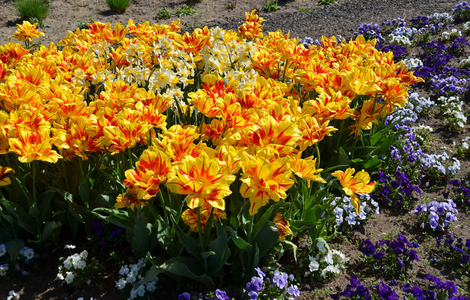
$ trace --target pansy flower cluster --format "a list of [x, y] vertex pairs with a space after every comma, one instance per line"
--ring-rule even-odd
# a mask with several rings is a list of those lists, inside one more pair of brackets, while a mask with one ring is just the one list
[[[451, 130], [459, 132], [464, 129], [467, 122], [467, 118], [464, 112], [464, 102], [458, 97], [453, 96], [447, 97], [442, 96], [437, 100], [441, 105], [441, 110], [445, 123]], [[462, 81], [467, 82], [464, 78]], [[470, 80], [467, 81], [470, 82]]]
[[379, 176], [380, 188], [374, 196], [377, 200], [386, 205], [398, 209], [403, 207], [407, 208], [419, 199], [416, 197], [421, 194], [421, 190], [417, 185], [413, 184], [409, 177], [404, 173], [400, 167], [397, 167], [395, 173], [387, 175], [383, 172], [379, 172]]
[[103, 247], [111, 243], [116, 242], [116, 239], [121, 236], [122, 237], [123, 232], [124, 232], [122, 228], [118, 227], [112, 226], [108, 224], [103, 225], [101, 222], [96, 219], [92, 220], [90, 227], [92, 235], [89, 238], [90, 244], [96, 242], [97, 246]]
[[[459, 273], [460, 274], [466, 275], [470, 274], [470, 239], [465, 240], [461, 238], [457, 238], [453, 235], [448, 233], [443, 236], [436, 236], [436, 243], [439, 247], [439, 250], [432, 255], [431, 256], [431, 262], [437, 263], [451, 265], [451, 270]], [[444, 250], [440, 249], [444, 248]]]
[[371, 214], [380, 214], [380, 208], [378, 202], [372, 199], [369, 194], [357, 194], [361, 200], [360, 209], [359, 215], [354, 208], [351, 203], [351, 199], [346, 196], [342, 197], [337, 197], [331, 202], [331, 206], [334, 207], [334, 213], [335, 217], [336, 225], [341, 231], [343, 228], [345, 233], [351, 228], [359, 225], [364, 223]]
[[400, 234], [394, 239], [379, 240], [375, 245], [370, 239], [363, 240], [359, 247], [359, 251], [363, 253], [365, 258], [365, 263], [361, 266], [364, 268], [371, 268], [371, 271], [378, 271], [393, 276], [399, 275], [408, 276], [407, 272], [411, 267], [412, 261], [419, 261], [416, 251], [414, 249], [418, 248], [419, 244], [415, 242], [410, 242], [401, 234]]
[[463, 208], [468, 211], [469, 209], [470, 211], [470, 187], [468, 181], [464, 180], [453, 179], [455, 180], [450, 180], [447, 184], [447, 188], [448, 186], [449, 190], [443, 192], [444, 197], [448, 197], [450, 190], [453, 194], [453, 198], [457, 205]]
[[462, 22], [469, 21], [470, 19], [470, 4], [466, 1], [464, 1], [454, 6], [452, 10], [453, 16], [456, 22]]
[[[424, 152], [421, 146], [425, 144], [426, 136], [433, 128], [411, 125], [417, 121], [419, 116], [426, 113], [436, 103], [428, 98], [421, 97], [416, 93], [412, 93], [406, 106], [396, 110], [393, 114], [388, 117], [387, 122], [393, 122], [398, 124], [394, 127], [404, 133], [397, 139], [403, 142], [401, 144], [392, 145], [390, 150], [391, 163], [387, 169], [398, 168], [403, 168], [403, 172], [407, 174], [418, 174], [415, 169], [419, 168], [425, 170], [424, 175], [430, 176], [430, 179], [437, 179], [441, 177], [449, 177], [455, 175], [460, 168], [460, 161], [454, 157], [450, 158], [446, 152], [439, 154], [431, 154]], [[412, 181], [416, 180], [417, 176], [414, 176]]]
[[251, 281], [246, 284], [246, 289], [244, 289], [244, 296], [250, 299], [266, 299], [274, 297], [282, 297], [290, 299], [294, 299], [300, 296], [300, 292], [298, 286], [293, 283], [294, 279], [294, 275], [288, 275], [287, 273], [277, 270], [272, 273], [271, 276], [267, 275], [259, 268], [255, 268], [257, 274], [251, 278]]
[[[90, 280], [87, 276], [87, 267], [88, 251], [84, 250], [80, 253], [75, 253], [65, 258], [61, 258], [63, 264], [59, 266], [58, 271], [57, 278], [66, 282], [68, 285], [73, 283], [77, 286], [85, 282], [90, 282]], [[73, 245], [66, 245], [65, 249], [74, 249], [77, 248]]]
[[427, 204], [419, 204], [412, 210], [412, 214], [417, 217], [417, 222], [421, 228], [425, 230], [429, 229], [433, 230], [444, 231], [450, 226], [453, 221], [457, 220], [456, 215], [458, 212], [456, 205], [452, 199], [448, 199], [447, 201], [433, 201]]
[[211, 292], [207, 294], [200, 293], [198, 296], [192, 296], [190, 293], [186, 292], [180, 294], [177, 299], [180, 300], [230, 300], [230, 299], [225, 291], [216, 288], [215, 292]]
[[14, 258], [9, 256], [9, 260], [5, 259], [5, 256], [8, 251], [6, 244], [2, 243], [0, 246], [0, 277], [7, 275], [8, 271], [13, 271], [21, 273], [24, 276], [29, 275], [29, 273], [24, 266], [29, 265], [31, 260], [37, 256], [32, 248], [25, 246], [20, 249], [17, 253], [19, 256]]
[[146, 282], [142, 282], [144, 279], [146, 263], [145, 263], [144, 259], [140, 259], [136, 264], [123, 265], [119, 271], [120, 277], [116, 284], [117, 290], [130, 289], [130, 299], [136, 299], [141, 298], [145, 296], [147, 292], [152, 293], [157, 289], [156, 285], [159, 279], [155, 276]]
[[428, 297], [431, 299], [438, 299], [461, 300], [469, 300], [470, 298], [466, 296], [458, 295], [459, 293], [458, 288], [453, 281], [446, 280], [445, 283], [435, 276], [428, 274], [423, 278], [429, 281], [433, 284], [427, 292]]
[[300, 266], [304, 267], [305, 262], [308, 263], [308, 267], [305, 273], [304, 272], [304, 277], [309, 278], [313, 280], [317, 280], [324, 281], [335, 277], [340, 274], [341, 270], [345, 268], [347, 260], [346, 256], [339, 250], [331, 249], [323, 238], [318, 238], [315, 247], [311, 247], [306, 241], [305, 246], [309, 247], [308, 256], [308, 261], [300, 260]]
[[382, 31], [380, 27], [380, 25], [376, 24], [362, 23], [364, 24], [360, 24], [357, 30], [354, 34], [355, 38], [356, 37], [360, 35], [364, 36], [365, 39], [370, 40], [376, 39], [377, 40], [377, 44], [382, 44], [386, 41], [382, 35]]
[[469, 298], [465, 296], [458, 296], [458, 292], [457, 288], [454, 283], [455, 282], [449, 281], [443, 282], [436, 277], [429, 275], [424, 278], [431, 281], [435, 284], [431, 288], [427, 290], [423, 290], [417, 286], [413, 286], [409, 283], [405, 283], [402, 288], [405, 293], [407, 297], [411, 296], [415, 299], [419, 300], [436, 299], [445, 299], [464, 300], [468, 300]]
[[466, 22], [463, 27], [464, 28], [464, 32], [468, 35], [470, 34], [470, 22]]
[[350, 283], [346, 286], [345, 290], [335, 294], [330, 294], [331, 298], [335, 300], [338, 300], [342, 298], [357, 299], [371, 300], [372, 296], [370, 291], [366, 286], [362, 285], [357, 276], [356, 275], [352, 275], [350, 281]]

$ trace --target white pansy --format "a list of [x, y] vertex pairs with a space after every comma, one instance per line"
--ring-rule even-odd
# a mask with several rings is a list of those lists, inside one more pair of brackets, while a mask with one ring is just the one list
[[310, 256], [309, 257], [310, 261], [309, 268], [310, 272], [313, 272], [318, 270], [320, 266], [319, 263], [314, 257]]
[[66, 275], [64, 280], [65, 280], [67, 284], [69, 284], [73, 282], [75, 275], [71, 272], [66, 272]]

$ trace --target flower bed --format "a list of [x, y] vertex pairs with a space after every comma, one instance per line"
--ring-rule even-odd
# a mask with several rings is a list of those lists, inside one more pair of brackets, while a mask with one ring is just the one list
[[[334, 278], [347, 263], [343, 253], [328, 246], [327, 242], [345, 234], [378, 210], [369, 208], [383, 202], [397, 209], [410, 210], [421, 194], [417, 183], [450, 180], [460, 167], [459, 159], [429, 154], [424, 150], [426, 137], [412, 125], [428, 109], [409, 92], [410, 86], [427, 85], [399, 60], [407, 55], [406, 51], [397, 56], [376, 49], [392, 50], [411, 45], [414, 30], [393, 30], [391, 39], [366, 40], [361, 34], [348, 42], [331, 37], [315, 44], [300, 42], [279, 31], [263, 35], [262, 20], [254, 10], [237, 32], [204, 28], [181, 34], [178, 21], [165, 25], [135, 24], [130, 20], [126, 26], [90, 22], [89, 28], [70, 32], [58, 45], [38, 46], [31, 43], [40, 35], [35, 26], [25, 22], [13, 36], [26, 44], [8, 43], [0, 47], [0, 135], [2, 231], [0, 252], [7, 262], [0, 269], [5, 274], [28, 245], [43, 250], [67, 236], [102, 235], [105, 229], [100, 224], [111, 226], [114, 240], [118, 230], [125, 233], [117, 245], [131, 248], [132, 256], [121, 269], [117, 287], [128, 292], [131, 298], [151, 295], [157, 288], [159, 278], [185, 277], [214, 288], [227, 276], [240, 285], [249, 282], [240, 294], [252, 298], [280, 295], [296, 298], [300, 294], [294, 276], [277, 270], [273, 262], [290, 252], [299, 262], [299, 277], [326, 280]], [[418, 244], [399, 234], [397, 239], [377, 242], [388, 249], [377, 253], [371, 240], [361, 244], [361, 251], [389, 265], [373, 264], [376, 271], [401, 261], [406, 272], [387, 272], [388, 276], [406, 279], [412, 261], [419, 261], [416, 251], [399, 247], [402, 243], [418, 249]], [[466, 71], [448, 65], [457, 53], [440, 42], [423, 43], [422, 63], [416, 63], [417, 73], [428, 79], [444, 69], [454, 73], [461, 88], [465, 88]], [[416, 206], [414, 213], [437, 211], [421, 217], [431, 230], [444, 230], [456, 219], [454, 206], [450, 217], [439, 212], [440, 203]], [[59, 277], [69, 285], [87, 265], [77, 252], [64, 261]], [[436, 34], [453, 21], [442, 14], [416, 20], [416, 32], [428, 26], [431, 34]], [[466, 128], [464, 113], [442, 109], [450, 130], [458, 132]], [[394, 295], [389, 286], [382, 282], [363, 295]], [[434, 87], [444, 85], [438, 78], [430, 82], [436, 92], [432, 97], [447, 97], [452, 90]], [[437, 70], [430, 70], [430, 64], [436, 65], [437, 50], [444, 56]], [[369, 173], [378, 174], [380, 189], [376, 189]], [[405, 22], [388, 22], [387, 27], [404, 28]], [[224, 300], [227, 294], [219, 290], [212, 296]], [[367, 26], [361, 26], [367, 38], [374, 38]], [[360, 285], [356, 278], [350, 282], [355, 288]], [[467, 41], [459, 40], [459, 50]], [[453, 96], [458, 109], [459, 97]]]

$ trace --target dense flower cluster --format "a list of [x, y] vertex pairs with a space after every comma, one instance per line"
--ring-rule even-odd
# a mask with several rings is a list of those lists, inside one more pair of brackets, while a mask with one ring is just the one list
[[399, 234], [395, 239], [380, 240], [375, 244], [369, 239], [362, 241], [359, 247], [359, 251], [363, 253], [366, 258], [365, 265], [377, 271], [392, 275], [402, 274], [407, 277], [407, 272], [411, 267], [411, 261], [419, 261], [416, 251], [414, 249], [418, 248], [419, 244], [415, 242], [410, 242], [401, 234]]
[[430, 228], [433, 230], [444, 231], [453, 221], [457, 220], [456, 214], [459, 212], [456, 208], [456, 205], [452, 199], [448, 199], [446, 202], [442, 201], [433, 201], [427, 204], [419, 204], [414, 208], [412, 212], [418, 219], [421, 228], [426, 229]]
[[303, 267], [305, 263], [308, 263], [308, 267], [303, 277], [310, 278], [313, 280], [323, 280], [330, 279], [340, 274], [341, 269], [345, 268], [345, 264], [347, 261], [346, 257], [340, 250], [330, 249], [326, 241], [321, 238], [316, 240], [315, 248], [311, 246], [309, 243], [305, 242], [303, 246], [307, 246], [309, 248], [308, 255], [308, 259], [300, 261], [300, 266]]
[[[468, 181], [455, 179], [448, 182], [448, 187], [452, 190], [454, 198], [456, 203], [468, 211], [470, 208], [470, 187]], [[449, 191], [446, 191], [442, 194], [447, 198], [449, 194]]]
[[347, 224], [346, 231], [350, 228], [361, 224], [367, 220], [368, 216], [372, 214], [380, 214], [380, 209], [379, 204], [371, 198], [369, 194], [358, 194], [359, 198], [361, 199], [360, 210], [359, 215], [353, 206], [350, 198], [346, 196], [342, 197], [336, 197], [331, 203], [331, 205], [334, 209], [335, 219], [337, 227], [341, 227], [342, 224]]
[[[461, 98], [453, 96], [447, 97], [442, 96], [438, 98], [438, 102], [441, 103], [441, 109], [444, 119], [446, 125], [451, 129], [455, 131], [460, 131], [464, 129], [467, 122], [467, 118], [464, 113], [463, 107], [464, 103], [459, 99]], [[466, 85], [468, 80], [463, 80]], [[450, 86], [446, 84], [445, 88]], [[463, 92], [467, 88], [463, 88]]]
[[120, 276], [119, 280], [116, 283], [116, 287], [120, 290], [125, 289], [123, 288], [131, 287], [130, 294], [130, 299], [135, 299], [139, 297], [144, 297], [147, 292], [153, 293], [156, 289], [156, 285], [158, 281], [158, 277], [156, 276], [152, 278], [148, 281], [144, 283], [140, 283], [144, 278], [144, 268], [147, 266], [143, 259], [140, 259], [136, 264], [124, 265], [121, 268], [119, 272]]
[[459, 296], [458, 288], [454, 282], [446, 280], [446, 282], [442, 281], [438, 278], [429, 274], [424, 277], [433, 283], [433, 285], [427, 293], [431, 299], [435, 295], [439, 299], [444, 299], [445, 296], [450, 300], [469, 300], [470, 298], [466, 296]]
[[[0, 244], [0, 277], [6, 276], [9, 270], [19, 271], [24, 277], [30, 273], [23, 267], [29, 264], [32, 259], [37, 256], [32, 248], [25, 246], [21, 248], [17, 254], [20, 256], [15, 258], [11, 257], [12, 253], [10, 253], [10, 260], [2, 259], [1, 258], [4, 257], [7, 252], [7, 245], [3, 243]], [[15, 252], [15, 250], [12, 251]]]
[[396, 209], [403, 207], [408, 207], [412, 203], [418, 201], [417, 195], [421, 195], [421, 189], [416, 185], [412, 184], [412, 181], [408, 177], [401, 169], [400, 167], [397, 167], [396, 172], [393, 174], [386, 175], [385, 173], [379, 171], [379, 180], [381, 188], [380, 193], [376, 194], [376, 198], [385, 205], [393, 207]]
[[[237, 32], [205, 28], [181, 35], [179, 22], [163, 25], [135, 24], [131, 19], [126, 26], [92, 23], [89, 28], [71, 32], [58, 44], [64, 47], [62, 51], [52, 44], [30, 53], [18, 44], [9, 43], [1, 47], [2, 68], [6, 71], [0, 86], [1, 112], [0, 153], [15, 153], [22, 164], [38, 160], [51, 163], [74, 160], [78, 156], [82, 161], [101, 154], [139, 156], [134, 168], [125, 171], [125, 192], [117, 197], [115, 208], [140, 208], [157, 195], [163, 183], [169, 191], [185, 196], [187, 207], [180, 216], [192, 231], [203, 229], [212, 212], [215, 221], [227, 217], [225, 198], [232, 193], [230, 187], [241, 170], [239, 194], [250, 202], [249, 214], [254, 215], [262, 207], [285, 198], [296, 176], [309, 181], [326, 182], [320, 177], [314, 157], [301, 158], [303, 152], [339, 130], [329, 124], [334, 120], [352, 120], [347, 130], [357, 136], [407, 102], [408, 86], [421, 80], [393, 61], [391, 55], [377, 51], [373, 43], [359, 36], [353, 41], [340, 43], [334, 38], [321, 40], [321, 45], [305, 46], [279, 32], [260, 36], [261, 20], [253, 11]], [[369, 177], [360, 172], [349, 180], [352, 173], [348, 170], [344, 178], [335, 173], [358, 210], [359, 202], [355, 194], [360, 188], [352, 186], [360, 180], [366, 193], [373, 189], [373, 183], [365, 182]], [[181, 118], [183, 124], [168, 125], [175, 121], [168, 116]], [[200, 125], [185, 121], [186, 117], [201, 120]], [[358, 106], [353, 100], [358, 96], [365, 97]], [[343, 64], [351, 65], [338, 73], [337, 67]], [[136, 148], [144, 152], [128, 154]], [[200, 88], [193, 84], [200, 81]], [[374, 101], [380, 95], [381, 102]]]
[[336, 294], [330, 294], [330, 295], [334, 300], [338, 300], [342, 298], [343, 297], [347, 298], [358, 299], [371, 300], [372, 298], [371, 293], [367, 287], [361, 284], [356, 275], [352, 275], [350, 280], [350, 284], [348, 284], [344, 291], [340, 292]]
[[[84, 250], [80, 253], [76, 253], [69, 256], [63, 260], [63, 264], [59, 267], [57, 277], [60, 280], [64, 280], [67, 284], [71, 284], [74, 280], [77, 275], [80, 276], [83, 272], [87, 266], [88, 250]], [[68, 248], [72, 249], [76, 247], [73, 246]]]
[[278, 270], [275, 270], [272, 276], [267, 276], [260, 268], [256, 268], [257, 276], [252, 276], [251, 281], [246, 284], [246, 288], [243, 293], [250, 298], [248, 299], [266, 299], [270, 297], [284, 297], [288, 298], [293, 299], [300, 296], [300, 292], [297, 285], [293, 284], [294, 276]]
[[377, 40], [377, 44], [382, 44], [386, 41], [382, 35], [382, 31], [379, 25], [377, 24], [368, 24], [362, 23], [364, 24], [360, 24], [357, 30], [354, 34], [356, 37], [360, 35], [364, 36], [365, 39], [370, 40], [376, 39]]
[[440, 236], [436, 237], [436, 243], [438, 246], [442, 246], [446, 247], [446, 252], [440, 255], [441, 259], [437, 262], [449, 264], [448, 263], [453, 265], [458, 271], [462, 272], [462, 274], [470, 272], [470, 239], [466, 239], [465, 241], [461, 238], [456, 238], [454, 235], [447, 233], [444, 237]]
[[452, 10], [453, 15], [456, 22], [464, 22], [470, 20], [470, 4], [466, 1], [464, 1], [454, 6]]

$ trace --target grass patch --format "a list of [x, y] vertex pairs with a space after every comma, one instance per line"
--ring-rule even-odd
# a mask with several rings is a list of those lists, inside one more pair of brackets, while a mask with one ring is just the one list
[[176, 10], [176, 14], [180, 17], [196, 14], [196, 10], [195, 12], [191, 7], [186, 4], [185, 4]]
[[281, 9], [282, 8], [278, 5], [278, 1], [277, 0], [275, 1], [268, 1], [262, 8], [263, 11], [270, 12], [276, 11]]
[[23, 20], [27, 20], [36, 19], [41, 21], [47, 17], [49, 12], [49, 5], [48, 1], [42, 0], [15, 0], [14, 5], [17, 10], [19, 17]]
[[111, 10], [113, 11], [122, 13], [126, 11], [130, 4], [130, 1], [132, 0], [106, 0], [107, 3], [110, 9]]
[[161, 9], [157, 12], [157, 18], [163, 20], [165, 20], [170, 19], [171, 15], [170, 11], [165, 7]]
[[318, 3], [320, 5], [328, 5], [334, 3], [335, 0], [319, 0]]

